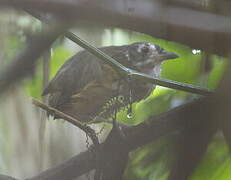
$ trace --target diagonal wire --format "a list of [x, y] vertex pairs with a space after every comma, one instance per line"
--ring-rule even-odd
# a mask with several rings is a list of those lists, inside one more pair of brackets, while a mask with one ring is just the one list
[[[151, 83], [165, 87], [171, 88], [173, 89], [185, 91], [191, 93], [197, 94], [205, 96], [211, 95], [214, 92], [212, 91], [202, 87], [183, 83], [170, 80], [163, 79], [161, 78], [153, 77], [149, 75], [135, 71], [124, 66], [114, 59], [95, 47], [90, 44], [77, 36], [73, 33], [69, 31], [67, 31], [66, 33], [65, 31], [65, 36], [77, 44], [91, 53], [97, 57], [101, 60], [108, 64], [115, 70], [124, 76], [128, 76], [131, 78], [137, 79], [141, 80], [145, 82]], [[33, 16], [45, 23], [49, 23], [47, 19], [41, 16], [40, 14], [30, 10], [24, 10], [26, 11]]]

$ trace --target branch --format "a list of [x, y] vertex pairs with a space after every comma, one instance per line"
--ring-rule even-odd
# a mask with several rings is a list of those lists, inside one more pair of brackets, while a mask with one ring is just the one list
[[98, 138], [94, 130], [89, 126], [88, 126], [80, 121], [60, 111], [41, 102], [37, 100], [32, 98], [32, 104], [33, 104], [39, 107], [52, 114], [56, 115], [64, 120], [65, 120], [84, 131], [90, 137], [92, 141], [95, 146], [98, 146], [99, 142]]
[[[201, 124], [207, 123], [211, 120], [216, 118], [218, 113], [222, 110], [224, 111], [220, 112], [223, 114], [225, 109], [226, 118], [230, 117], [230, 112], [229, 108], [224, 108], [220, 103], [227, 99], [225, 95], [218, 101], [215, 96], [211, 97], [202, 98], [188, 104], [180, 106], [169, 111], [161, 114], [157, 116], [152, 116], [149, 120], [138, 125], [133, 127], [127, 127], [123, 129], [126, 139], [126, 146], [120, 146], [120, 148], [127, 148], [131, 151], [137, 148], [154, 141], [163, 136], [169, 135], [183, 130], [195, 126], [201, 126]], [[95, 168], [96, 164], [95, 156], [93, 156], [91, 149], [84, 152], [57, 166], [47, 170], [36, 176], [26, 180], [53, 180], [72, 179], [76, 177], [80, 176]], [[230, 88], [228, 88], [226, 92], [225, 88], [226, 93], [230, 93]], [[100, 144], [100, 150], [104, 144]], [[102, 148], [102, 154], [106, 153]], [[230, 104], [230, 97], [229, 100], [229, 104], [225, 103], [228, 105]], [[215, 93], [220, 97], [220, 92], [219, 94]], [[117, 149], [112, 150], [117, 152]]]
[[86, 150], [88, 151], [83, 152], [63, 163], [54, 167], [44, 171], [36, 176], [26, 179], [27, 180], [72, 180], [75, 178], [80, 176], [93, 169], [96, 165], [95, 156], [92, 155], [92, 151], [90, 150]]
[[[181, 131], [186, 130], [191, 127], [200, 127], [212, 122], [216, 121], [217, 114], [221, 111], [219, 102], [221, 103], [224, 99], [217, 101], [215, 96], [211, 97], [201, 98], [185, 105], [182, 105], [171, 110], [167, 112], [161, 114], [157, 116], [153, 116], [147, 121], [140, 124], [136, 126], [123, 128], [123, 131], [125, 135], [125, 141], [124, 145], [119, 147], [121, 149], [126, 149], [130, 152], [144, 145], [154, 141], [163, 136], [174, 134]], [[27, 180], [52, 180], [71, 179], [82, 175], [95, 168], [96, 164], [95, 158], [90, 150], [89, 150], [74, 157], [70, 160], [54, 168], [48, 169], [38, 176], [32, 178]], [[104, 144], [100, 144], [100, 149], [102, 149], [102, 154], [106, 154]], [[117, 152], [117, 147], [109, 152], [112, 153]], [[230, 110], [226, 108], [226, 113], [229, 113], [230, 118]], [[218, 127], [217, 123], [213, 124]], [[71, 174], [71, 178], [69, 178], [69, 174]], [[117, 142], [111, 142], [116, 144]]]
[[[132, 151], [139, 147], [154, 141], [163, 136], [171, 134], [175, 132], [180, 131], [189, 126], [193, 126], [202, 124], [204, 120], [196, 117], [202, 117], [203, 111], [200, 113], [196, 113], [201, 109], [207, 107], [209, 108], [207, 104], [207, 98], [202, 98], [191, 103], [175, 108], [168, 112], [160, 114], [161, 115], [151, 117], [148, 122], [144, 122], [136, 126], [132, 127], [127, 127], [123, 129], [125, 136], [125, 140], [124, 145], [119, 147], [121, 149], [127, 149], [128, 151]], [[96, 168], [96, 161], [95, 157], [92, 153], [92, 149], [86, 151], [55, 167], [49, 169], [34, 177], [26, 179], [29, 180], [64, 180], [62, 179], [70, 180], [74, 178], [82, 175], [95, 168]], [[103, 143], [98, 146], [101, 151], [102, 155], [106, 154], [107, 147], [105, 147]], [[110, 151], [110, 154], [117, 153], [118, 149], [115, 148]], [[192, 121], [185, 119], [186, 114], [191, 116]], [[116, 144], [121, 142], [111, 142]]]
[[170, 88], [184, 91], [201, 95], [210, 95], [213, 93], [210, 90], [196, 86], [173, 81], [171, 80], [167, 80], [159, 78], [153, 77], [149, 75], [135, 71], [124, 66], [117, 61], [100, 50], [91, 45], [77, 36], [70, 32], [66, 32], [68, 33], [65, 33], [66, 37], [67, 37], [97, 57], [101, 60], [110, 65], [117, 71], [122, 74], [122, 75], [131, 77], [131, 78], [143, 80], [145, 82], [151, 83]]
[[65, 120], [78, 127], [86, 133], [91, 139], [94, 145], [94, 151], [91, 151], [93, 156], [94, 156], [97, 164], [98, 164], [97, 166], [94, 180], [99, 180], [101, 172], [100, 168], [100, 159], [99, 152], [100, 154], [99, 144], [99, 140], [95, 132], [91, 127], [84, 124], [78, 120], [60, 111], [45, 104], [35, 99], [32, 99], [32, 103], [37, 106], [47, 111], [48, 112], [61, 118], [64, 120]]
[[[127, 76], [131, 77], [131, 78], [143, 80], [145, 82], [151, 83], [170, 88], [184, 91], [201, 95], [209, 95], [213, 92], [209, 90], [201, 87], [183, 83], [177, 82], [171, 80], [167, 80], [155, 77], [153, 77], [149, 75], [135, 71], [124, 66], [117, 61], [100, 50], [96, 48], [90, 44], [69, 31], [65, 33], [65, 36], [83, 48], [97, 57], [101, 60], [108, 64], [119, 73], [126, 77]], [[48, 20], [43, 17], [38, 13], [36, 13], [30, 10], [25, 10], [33, 16], [43, 21], [44, 22], [48, 23]]]
[[[126, 138], [125, 145], [118, 148], [128, 148], [129, 151], [132, 151], [137, 148], [154, 141], [163, 136], [170, 135], [188, 128], [188, 127], [199, 126], [205, 122], [210, 121], [211, 117], [216, 117], [213, 115], [220, 111], [219, 107], [215, 109], [211, 107], [217, 106], [217, 101], [211, 101], [211, 97], [205, 97], [207, 98], [202, 98], [188, 104], [182, 105], [167, 112], [161, 114], [157, 116], [152, 116], [149, 120], [138, 125], [133, 127], [127, 127], [123, 129]], [[91, 149], [86, 151], [55, 167], [49, 169], [34, 177], [26, 179], [29, 180], [64, 180], [62, 179], [70, 180], [74, 178], [82, 175], [95, 168], [96, 166], [96, 162], [95, 157], [92, 153]], [[102, 154], [106, 153], [103, 148], [104, 144], [100, 144], [99, 150], [102, 148]], [[111, 151], [117, 152], [117, 148]], [[188, 119], [185, 117], [191, 117]]]

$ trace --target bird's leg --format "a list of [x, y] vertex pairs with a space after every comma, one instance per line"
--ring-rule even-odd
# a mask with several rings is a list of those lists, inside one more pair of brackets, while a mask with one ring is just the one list
[[[111, 131], [108, 136], [105, 142], [105, 152], [107, 152], [103, 154], [105, 160], [107, 161], [104, 161], [103, 166], [102, 180], [115, 179], [122, 179], [122, 176], [128, 160], [128, 156], [129, 150], [128, 152], [127, 148], [122, 149], [118, 147], [123, 146], [124, 148], [127, 144], [125, 135], [122, 130], [119, 126], [116, 120], [117, 120], [117, 108], [115, 108], [113, 112], [112, 122], [113, 126]], [[119, 90], [120, 86], [118, 84], [118, 86], [115, 103], [119, 103]], [[117, 149], [117, 150], [116, 152], [115, 150], [113, 154], [110, 153], [115, 149]]]
[[[114, 109], [114, 114], [112, 118], [112, 125], [113, 125], [112, 129], [112, 133], [114, 133], [118, 134], [121, 139], [125, 139], [125, 136], [122, 130], [116, 120], [117, 120], [117, 108]], [[117, 89], [116, 98], [116, 107], [119, 102], [119, 100], [120, 88], [121, 82], [120, 81], [122, 80], [119, 80]]]
[[133, 96], [132, 90], [133, 86], [132, 88], [132, 82], [130, 77], [128, 75], [127, 80], [128, 84], [129, 96], [129, 104], [128, 108], [127, 115], [128, 118], [132, 118], [133, 114], [132, 116], [132, 110]]
[[132, 118], [133, 114], [132, 116], [132, 101], [133, 103], [132, 96], [132, 92], [131, 85], [129, 85], [129, 104], [128, 108], [127, 115], [128, 118]]
[[117, 113], [115, 110], [114, 115], [112, 121], [112, 126], [113, 124], [112, 128], [111, 133], [114, 133], [118, 135], [121, 139], [125, 139], [125, 136], [119, 124], [117, 123], [116, 118], [116, 113]]
[[[128, 105], [127, 116], [128, 118], [132, 118], [133, 117], [132, 112], [133, 95], [132, 89], [133, 91], [132, 82], [132, 81], [130, 77], [128, 76], [126, 80], [128, 84], [129, 97], [128, 98]], [[113, 131], [117, 132], [122, 139], [125, 139], [125, 136], [123, 132], [120, 128], [116, 121], [117, 115], [117, 110], [116, 107], [114, 111], [113, 122], [113, 126], [112, 131]], [[119, 103], [119, 99], [118, 99], [120, 92], [120, 82], [119, 80], [116, 99], [116, 103]]]

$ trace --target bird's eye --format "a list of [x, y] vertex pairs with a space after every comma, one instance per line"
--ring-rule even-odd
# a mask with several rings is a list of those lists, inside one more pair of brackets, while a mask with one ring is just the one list
[[141, 52], [145, 54], [147, 54], [149, 51], [150, 50], [149, 47], [145, 46], [143, 48], [142, 46]]
[[161, 53], [165, 50], [162, 48], [161, 48], [159, 49], [159, 53]]

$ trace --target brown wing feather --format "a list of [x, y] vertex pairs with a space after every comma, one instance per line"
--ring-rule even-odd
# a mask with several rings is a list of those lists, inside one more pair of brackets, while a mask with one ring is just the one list
[[[95, 81], [99, 81], [105, 78], [102, 71], [102, 61], [101, 61], [87, 51], [81, 51], [65, 62], [63, 66], [60, 69], [55, 76], [44, 90], [43, 95], [49, 95], [49, 104], [53, 107], [57, 107], [70, 101], [70, 97], [74, 95], [79, 93], [82, 89], [90, 83]], [[124, 51], [126, 50], [125, 46], [113, 46], [101, 48], [100, 49], [109, 55], [118, 58], [118, 61], [122, 61], [126, 57]]]
[[85, 52], [82, 52], [77, 54], [67, 61], [61, 68], [45, 89], [43, 93], [43, 95], [45, 95], [49, 94], [49, 103], [52, 107], [56, 107], [68, 101], [68, 98], [72, 96], [74, 93], [78, 93], [85, 85], [92, 81], [102, 78], [102, 73], [101, 68], [99, 62], [94, 60], [94, 59], [89, 58], [89, 54]]

